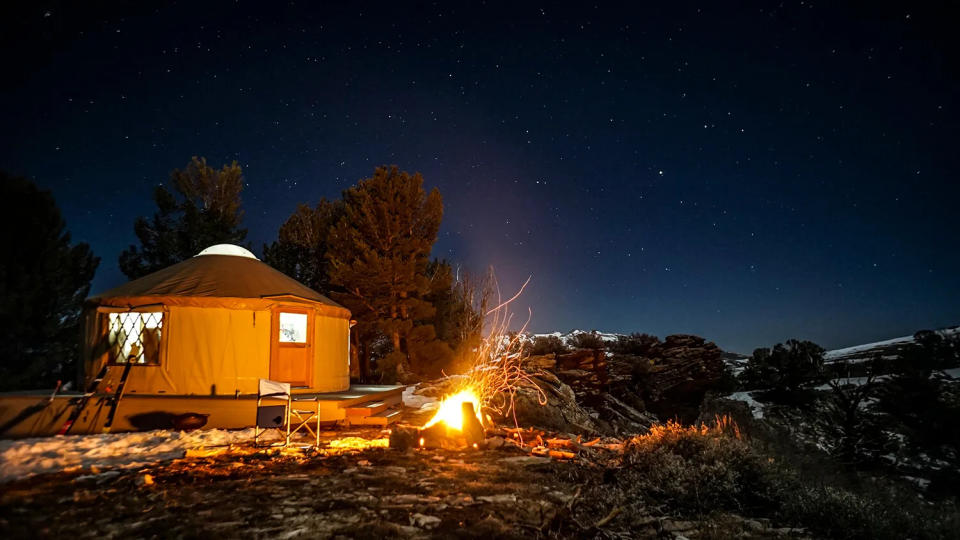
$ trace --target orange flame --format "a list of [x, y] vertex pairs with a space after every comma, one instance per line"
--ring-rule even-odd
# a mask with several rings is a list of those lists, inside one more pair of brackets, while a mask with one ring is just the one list
[[462, 404], [466, 402], [472, 403], [478, 420], [482, 423], [483, 420], [480, 411], [480, 400], [474, 391], [470, 389], [465, 389], [442, 400], [437, 412], [431, 420], [422, 427], [428, 428], [442, 421], [448, 427], [457, 430], [463, 430]]

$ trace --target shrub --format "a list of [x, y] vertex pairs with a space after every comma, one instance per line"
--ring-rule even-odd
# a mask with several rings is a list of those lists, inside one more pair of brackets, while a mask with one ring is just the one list
[[579, 349], [603, 349], [606, 345], [605, 341], [595, 332], [587, 333], [581, 332], [573, 335], [569, 340], [571, 347]]
[[952, 503], [927, 504], [917, 500], [915, 496], [892, 486], [874, 485], [861, 486], [858, 492], [829, 485], [791, 482], [790, 488], [783, 491], [783, 499], [779, 517], [784, 520], [801, 524], [823, 537], [842, 538], [898, 539], [907, 538], [952, 538], [960, 528], [960, 520], [956, 506]]
[[656, 349], [661, 343], [658, 337], [643, 333], [632, 333], [628, 335], [618, 335], [616, 341], [611, 344], [610, 350], [618, 354], [652, 357]]
[[379, 375], [380, 382], [386, 384], [395, 384], [401, 376], [404, 375], [404, 368], [403, 366], [406, 361], [406, 355], [398, 351], [390, 353], [383, 357], [377, 360], [376, 366], [376, 370]]
[[700, 514], [720, 509], [738, 511], [770, 506], [770, 496], [765, 487], [771, 483], [764, 478], [771, 474], [769, 463], [758, 454], [742, 439], [738, 426], [726, 417], [718, 417], [713, 426], [703, 425], [684, 427], [675, 422], [653, 426], [648, 434], [634, 437], [624, 444], [624, 462], [631, 472], [631, 479], [656, 499], [686, 512]]
[[568, 348], [558, 336], [552, 335], [538, 336], [534, 337], [527, 349], [530, 355], [534, 356], [538, 356], [550, 354], [555, 354], [559, 355], [569, 352]]
[[726, 417], [718, 417], [713, 424], [685, 427], [673, 422], [653, 426], [648, 434], [634, 437], [623, 445], [623, 468], [617, 473], [624, 501], [641, 501], [644, 506], [660, 506], [689, 517], [699, 517], [724, 511], [746, 516], [770, 518], [779, 524], [806, 528], [816, 537], [847, 538], [953, 538], [960, 522], [960, 513], [953, 499], [935, 504], [919, 500], [911, 489], [898, 484], [856, 475], [840, 475], [835, 468], [827, 467], [818, 472], [808, 466], [801, 470], [789, 454], [768, 454], [770, 450], [742, 437], [738, 426]]

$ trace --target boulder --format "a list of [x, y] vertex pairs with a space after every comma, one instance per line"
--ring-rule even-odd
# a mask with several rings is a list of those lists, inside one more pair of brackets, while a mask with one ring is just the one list
[[[570, 387], [548, 372], [542, 372], [533, 377], [533, 381], [545, 395], [547, 400], [546, 404], [540, 404], [540, 394], [532, 388], [520, 388], [513, 397], [516, 421], [521, 427], [539, 427], [551, 430], [578, 433], [594, 433], [600, 431], [589, 415], [577, 402], [576, 396]], [[510, 425], [514, 424], [514, 414], [508, 413], [494, 418], [498, 423]]]

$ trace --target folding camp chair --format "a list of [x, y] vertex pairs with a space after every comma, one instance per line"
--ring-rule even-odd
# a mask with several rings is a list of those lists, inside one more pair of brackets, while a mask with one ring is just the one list
[[[255, 428], [255, 445], [259, 445], [260, 435], [270, 429], [276, 429], [281, 432], [286, 431], [283, 446], [289, 446], [292, 436], [302, 429], [311, 434], [315, 440], [315, 445], [319, 447], [320, 419], [319, 410], [320, 404], [316, 396], [300, 396], [291, 394], [291, 384], [264, 379], [260, 379], [259, 384], [257, 406], [257, 416]], [[311, 408], [307, 408], [309, 403], [316, 404]], [[275, 403], [272, 405], [264, 405], [264, 402]]]

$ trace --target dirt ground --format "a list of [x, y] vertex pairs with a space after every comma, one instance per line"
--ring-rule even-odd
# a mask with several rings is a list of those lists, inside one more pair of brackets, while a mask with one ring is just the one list
[[[554, 518], [575, 493], [578, 486], [563, 479], [574, 465], [507, 451], [393, 450], [378, 448], [335, 455], [314, 451], [274, 453], [240, 449], [207, 457], [190, 457], [133, 471], [109, 471], [94, 475], [58, 474], [6, 484], [0, 497], [0, 525], [6, 537], [260, 537], [283, 538], [305, 537], [464, 536], [528, 537], [562, 532]], [[372, 439], [382, 436], [376, 429], [353, 434]]]
[[[258, 449], [249, 444], [190, 452], [185, 458], [132, 470], [112, 470], [44, 475], [0, 485], [0, 538], [419, 538], [710, 538], [807, 536], [800, 530], [778, 529], [768, 521], [716, 513], [693, 520], [675, 515], [649, 497], [638, 497], [633, 487], [612, 468], [617, 454], [599, 450], [571, 461], [532, 456], [511, 444], [488, 450], [419, 449], [400, 451], [387, 448], [333, 449], [334, 441], [384, 445], [389, 432], [374, 428], [353, 428], [323, 432], [321, 449]], [[406, 414], [404, 420], [418, 426], [426, 419], [422, 415]]]

